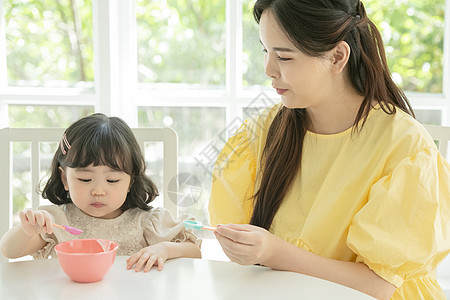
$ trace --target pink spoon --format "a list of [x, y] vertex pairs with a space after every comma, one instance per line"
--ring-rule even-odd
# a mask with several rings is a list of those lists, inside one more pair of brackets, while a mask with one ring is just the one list
[[70, 233], [74, 235], [78, 235], [82, 233], [83, 233], [83, 231], [77, 228], [71, 226], [63, 225], [53, 224], [53, 226], [61, 228]]

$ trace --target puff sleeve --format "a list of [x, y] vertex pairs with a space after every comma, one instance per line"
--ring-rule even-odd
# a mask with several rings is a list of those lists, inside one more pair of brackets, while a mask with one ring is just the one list
[[368, 202], [354, 217], [349, 229], [347, 244], [358, 256], [358, 261], [363, 262], [381, 277], [400, 288], [404, 281], [422, 276], [430, 273], [449, 252], [450, 246], [450, 165], [442, 158], [437, 149], [431, 147], [420, 150], [415, 154], [403, 159], [395, 168], [372, 185], [368, 197]]
[[200, 247], [202, 241], [196, 237], [192, 230], [186, 230], [182, 221], [187, 219], [194, 220], [186, 216], [181, 216], [177, 221], [173, 218], [169, 211], [163, 208], [156, 208], [151, 211], [150, 217], [146, 218], [144, 226], [144, 238], [148, 246], [149, 245], [153, 245], [157, 243], [165, 241], [176, 242], [191, 242]]
[[212, 225], [216, 226], [217, 224], [234, 223], [238, 224], [249, 223], [253, 207], [251, 197], [254, 191], [256, 168], [256, 160], [251, 150], [251, 132], [247, 120], [238, 130], [234, 136], [229, 139], [218, 156], [214, 168], [209, 205], [210, 219]]

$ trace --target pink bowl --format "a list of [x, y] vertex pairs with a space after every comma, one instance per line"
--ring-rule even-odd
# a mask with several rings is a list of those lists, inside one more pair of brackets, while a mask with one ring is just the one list
[[74, 281], [79, 282], [92, 282], [101, 281], [114, 262], [118, 247], [117, 243], [109, 240], [99, 239], [77, 239], [60, 243], [55, 246], [55, 250], [60, 264], [65, 273]]

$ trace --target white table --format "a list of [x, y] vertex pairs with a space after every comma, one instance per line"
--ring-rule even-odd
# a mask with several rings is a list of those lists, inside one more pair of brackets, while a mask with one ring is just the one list
[[337, 284], [292, 272], [276, 271], [269, 268], [256, 266], [241, 266], [235, 263], [211, 260], [182, 258], [167, 261], [162, 272], [154, 268], [148, 273], [141, 272], [137, 273], [133, 270], [126, 270], [125, 256], [117, 256], [114, 264], [105, 276], [102, 281], [94, 283], [78, 283], [71, 281], [61, 269], [57, 259], [23, 261], [0, 264], [0, 299], [8, 300], [12, 299], [93, 299], [97, 300], [110, 299], [168, 299], [172, 300], [181, 299], [206, 299], [210, 300], [219, 299], [277, 299], [281, 300], [290, 299], [344, 299], [348, 300], [357, 299], [374, 299], [364, 294]]

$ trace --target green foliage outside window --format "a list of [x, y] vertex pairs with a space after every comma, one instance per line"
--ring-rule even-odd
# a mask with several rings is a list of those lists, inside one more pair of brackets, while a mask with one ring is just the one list
[[137, 13], [138, 37], [138, 66], [139, 82], [148, 83], [173, 83], [198, 85], [202, 88], [223, 88], [225, 84], [225, 53], [226, 49], [225, 0], [169, 0], [165, 1], [145, 0], [138, 0], [136, 9]]
[[[145, 83], [167, 83], [199, 85], [203, 88], [223, 87], [225, 83], [225, 51], [226, 47], [225, 18], [225, 0], [170, 0], [166, 1], [138, 0], [136, 5], [138, 30], [138, 39], [139, 81]], [[38, 1], [4, 0], [7, 46], [8, 84], [14, 86], [55, 86], [73, 86], [81, 82], [90, 82], [94, 81], [91, 0], [42, 0]], [[385, 43], [389, 66], [395, 80], [406, 91], [442, 93], [444, 24], [445, 0], [431, 0], [393, 1], [365, 0], [365, 6], [368, 14], [380, 29]], [[263, 56], [258, 39], [258, 30], [251, 14], [252, 1], [243, 0], [243, 84], [246, 88], [257, 85], [267, 85], [263, 67]]]
[[94, 113], [94, 108], [90, 106], [85, 107], [81, 106], [42, 106], [20, 105], [9, 105], [10, 127], [23, 128], [55, 127], [67, 127], [80, 118], [88, 115]]
[[17, 0], [4, 0], [3, 5], [5, 15], [7, 67], [8, 85], [13, 86], [36, 86], [71, 87], [79, 85], [83, 82], [90, 82], [94, 79], [93, 56], [93, 38], [92, 5], [91, 0], [41, 0], [37, 1]]
[[394, 79], [404, 90], [417, 92], [436, 93], [441, 93], [443, 84], [443, 56], [445, 0], [430, 0], [390, 1], [388, 5], [387, 1], [372, 0], [364, 1], [367, 13], [381, 31], [386, 48], [389, 67]]

